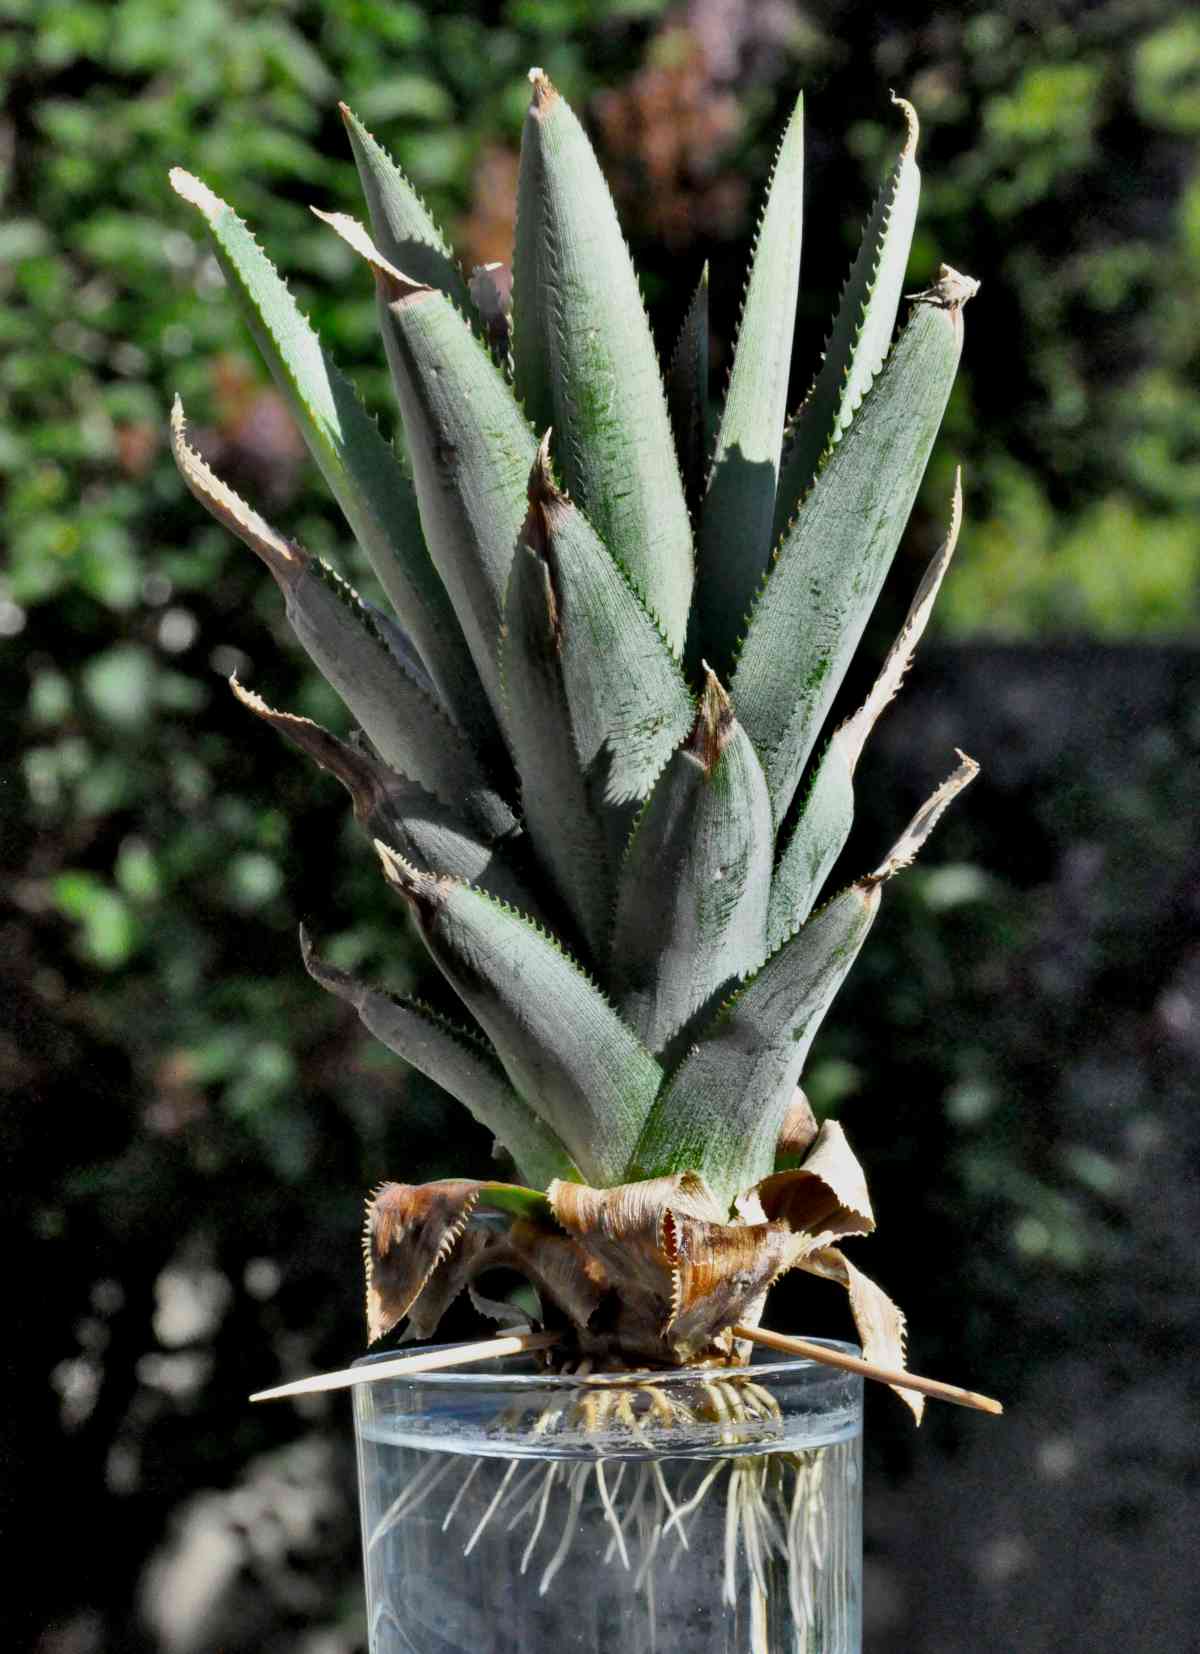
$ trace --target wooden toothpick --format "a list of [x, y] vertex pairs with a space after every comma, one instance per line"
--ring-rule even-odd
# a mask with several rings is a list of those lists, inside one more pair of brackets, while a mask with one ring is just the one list
[[470, 1343], [419, 1352], [372, 1364], [312, 1376], [253, 1394], [249, 1398], [252, 1403], [341, 1389], [421, 1372], [443, 1370], [510, 1355], [549, 1348], [560, 1340], [561, 1334], [554, 1332], [528, 1332], [496, 1336]]
[[752, 1341], [770, 1349], [803, 1357], [878, 1381], [916, 1391], [929, 1397], [996, 1415], [1003, 1414], [1003, 1404], [987, 1396], [939, 1381], [921, 1377], [902, 1370], [887, 1369], [821, 1344], [738, 1323], [732, 1329], [735, 1337]]
[[[528, 1332], [493, 1336], [483, 1340], [432, 1350], [426, 1350], [369, 1365], [315, 1375], [256, 1393], [249, 1398], [253, 1403], [335, 1390], [428, 1371], [441, 1371], [506, 1356], [552, 1348], [563, 1336], [556, 1332]], [[787, 1354], [797, 1355], [884, 1383], [914, 1390], [930, 1397], [996, 1415], [1003, 1413], [1002, 1403], [981, 1394], [902, 1370], [888, 1369], [818, 1343], [738, 1323], [732, 1329], [735, 1336]]]

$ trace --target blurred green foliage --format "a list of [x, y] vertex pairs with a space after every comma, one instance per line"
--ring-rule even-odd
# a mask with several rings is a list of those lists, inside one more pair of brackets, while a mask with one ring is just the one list
[[[430, 1087], [411, 1080], [302, 974], [294, 934], [302, 914], [336, 962], [404, 986], [417, 964], [339, 794], [236, 706], [221, 680], [235, 669], [273, 702], [333, 722], [340, 711], [297, 657], [269, 580], [186, 496], [165, 451], [165, 412], [178, 389], [213, 461], [282, 527], [371, 586], [165, 177], [180, 163], [238, 204], [390, 429], [393, 421], [370, 297], [350, 257], [307, 213], [308, 202], [357, 210], [357, 189], [335, 102], [344, 96], [388, 144], [474, 258], [503, 255], [527, 65], [540, 62], [595, 125], [665, 348], [704, 258], [712, 256], [715, 316], [733, 323], [760, 182], [789, 102], [806, 88], [809, 166], [805, 267], [794, 389], [800, 395], [896, 126], [885, 95], [892, 84], [920, 107], [925, 198], [911, 276], [917, 288], [943, 258], [984, 280], [968, 314], [966, 366], [897, 581], [896, 606], [938, 537], [956, 458], [966, 464], [969, 523], [938, 609], [944, 636], [1159, 638], [1193, 634], [1200, 614], [1200, 25], [1165, 0], [879, 8], [848, 0], [814, 10], [718, 0], [497, 0], [491, 4], [305, 0], [0, 0], [0, 520], [0, 695], [0, 993], [0, 1077], [17, 1099], [3, 1149], [24, 1167], [10, 1207], [28, 1283], [11, 1316], [15, 1343], [42, 1353], [1, 1428], [0, 1461], [17, 1466], [24, 1432], [56, 1448], [2, 1492], [15, 1506], [69, 1466], [81, 1526], [124, 1497], [123, 1556], [105, 1646], [131, 1646], [128, 1592], [175, 1499], [233, 1478], [247, 1454], [289, 1434], [288, 1418], [243, 1414], [241, 1396], [276, 1370], [341, 1361], [360, 1339], [353, 1203], [381, 1175], [427, 1177], [486, 1163], [489, 1143]], [[1176, 859], [1185, 807], [1178, 752], [1129, 793], [1067, 778], [1016, 850], [1007, 829], [1027, 804], [999, 794], [985, 836], [961, 823], [898, 898], [811, 1076], [816, 1101], [829, 1110], [902, 1084], [930, 1102], [861, 1142], [893, 1221], [907, 1215], [898, 1192], [919, 1153], [939, 1188], [887, 1280], [925, 1325], [962, 1326], [964, 1272], [949, 1269], [915, 1302], [916, 1258], [974, 1209], [988, 1249], [978, 1339], [1005, 1321], [1005, 1293], [1099, 1257], [1121, 1146], [1020, 1123], [1016, 1100], [1048, 1090], [1058, 1041], [1086, 1038], [1085, 990], [1104, 985], [1115, 1008], [1129, 984], [1121, 950], [1158, 954], [1153, 890], [1143, 910], [1108, 913], [1084, 958], [1058, 933], [1073, 998], [1040, 977], [1041, 900], [1074, 833], [1118, 845], [1126, 873], [1151, 840]], [[211, 1343], [215, 1371], [189, 1400], [142, 1376], [163, 1269], [180, 1256], [226, 1276], [232, 1305]], [[100, 1555], [80, 1562], [54, 1612], [114, 1598]], [[102, 1373], [89, 1405], [67, 1406], [78, 1363]], [[885, 844], [904, 807], [888, 796], [865, 822]], [[957, 1039], [930, 1049], [931, 1006]], [[262, 1260], [279, 1260], [280, 1285], [266, 1289]], [[1124, 1030], [1130, 1064], [1146, 1029]]]

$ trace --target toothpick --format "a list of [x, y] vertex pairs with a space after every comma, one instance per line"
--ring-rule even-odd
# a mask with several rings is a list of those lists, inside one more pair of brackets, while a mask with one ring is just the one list
[[752, 1341], [770, 1349], [800, 1356], [881, 1382], [917, 1391], [929, 1397], [996, 1415], [1003, 1414], [1003, 1405], [994, 1399], [944, 1382], [921, 1377], [902, 1370], [887, 1369], [821, 1344], [738, 1323], [732, 1329], [735, 1337]]
[[253, 1394], [249, 1398], [252, 1403], [346, 1388], [427, 1371], [439, 1371], [510, 1355], [549, 1348], [561, 1340], [558, 1332], [527, 1332], [496, 1336], [470, 1343], [419, 1352], [366, 1366], [354, 1367], [312, 1376]]

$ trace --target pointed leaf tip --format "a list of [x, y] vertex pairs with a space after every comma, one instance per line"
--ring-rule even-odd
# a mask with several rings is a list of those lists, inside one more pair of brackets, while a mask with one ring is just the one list
[[902, 161], [914, 156], [918, 145], [920, 129], [917, 111], [911, 102], [892, 91], [890, 94], [892, 103], [901, 109], [907, 125], [907, 137], [901, 156]]
[[419, 871], [379, 838], [373, 839], [373, 846], [381, 862], [385, 876], [390, 883], [407, 895], [416, 896], [425, 881]]
[[960, 764], [919, 809], [885, 860], [861, 883], [861, 887], [873, 890], [911, 863], [952, 801], [979, 773], [980, 764], [960, 750], [956, 749]]
[[982, 282], [959, 272], [943, 262], [939, 267], [936, 279], [930, 287], [919, 292], [905, 295], [910, 302], [928, 304], [957, 312], [979, 292]]
[[373, 845], [382, 865], [385, 880], [409, 902], [417, 918], [428, 919], [443, 905], [446, 894], [451, 888], [467, 888], [462, 881], [445, 874], [424, 872], [400, 855], [382, 840], [375, 838]]
[[527, 77], [531, 86], [531, 107], [535, 112], [543, 113], [549, 110], [558, 97], [558, 92], [543, 69], [535, 66], [530, 68]]
[[258, 694], [244, 686], [233, 675], [229, 684], [240, 702], [339, 781], [351, 795], [355, 819], [364, 826], [369, 824], [375, 811], [384, 803], [385, 793], [382, 777], [385, 772], [377, 759], [353, 744], [342, 740], [314, 721], [302, 716], [273, 708]]
[[175, 167], [169, 170], [168, 178], [171, 187], [183, 200], [196, 207], [207, 216], [220, 211], [224, 204], [207, 185], [181, 167]]
[[689, 750], [702, 760], [706, 772], [710, 774], [732, 737], [734, 715], [730, 698], [715, 674], [706, 662], [701, 662], [706, 680], [700, 698], [696, 719], [689, 738]]
[[212, 471], [199, 453], [188, 443], [186, 414], [179, 394], [174, 397], [170, 420], [170, 440], [175, 463], [188, 489], [210, 514], [243, 541], [261, 560], [284, 589], [299, 577], [304, 567], [304, 558], [298, 547], [283, 537]]
[[329, 227], [356, 253], [368, 264], [388, 302], [392, 303], [432, 293], [433, 288], [402, 273], [380, 253], [363, 225], [350, 215], [338, 212], [327, 212], [315, 206], [309, 206], [313, 215]]
[[336, 967], [318, 955], [311, 935], [302, 923], [300, 927], [300, 942], [302, 961], [309, 977], [326, 991], [361, 1012], [368, 991], [365, 985], [357, 981], [348, 973]]
[[527, 490], [527, 497], [531, 505], [542, 505], [565, 497], [555, 484], [550, 455], [552, 428], [547, 428], [539, 444], [530, 472]]

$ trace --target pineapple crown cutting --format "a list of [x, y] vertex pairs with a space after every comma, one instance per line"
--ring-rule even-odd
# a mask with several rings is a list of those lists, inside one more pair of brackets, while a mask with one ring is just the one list
[[341, 106], [366, 198], [370, 229], [340, 212], [317, 213], [369, 266], [408, 462], [400, 462], [240, 218], [203, 183], [177, 170], [171, 183], [204, 220], [231, 291], [394, 612], [386, 619], [239, 499], [185, 440], [182, 407], [171, 416], [175, 453], [187, 485], [272, 571], [298, 641], [342, 699], [358, 732], [346, 740], [233, 685], [242, 702], [340, 780], [434, 963], [462, 1005], [462, 1023], [352, 978], [303, 943], [306, 968], [396, 1053], [463, 1100], [524, 1183], [383, 1184], [368, 1204], [366, 1243], [371, 1337], [399, 1325], [428, 1337], [446, 1305], [495, 1266], [525, 1272], [567, 1348], [618, 1362], [739, 1361], [777, 1275], [798, 1266], [846, 1287], [871, 1361], [903, 1367], [903, 1317], [836, 1244], [874, 1227], [864, 1177], [835, 1122], [817, 1128], [797, 1089], [810, 1047], [875, 918], [883, 882], [907, 864], [976, 766], [965, 756], [876, 867], [840, 893], [823, 890], [852, 830], [856, 764], [875, 720], [900, 687], [953, 551], [963, 508], [956, 482], [950, 532], [863, 707], [818, 745], [906, 526], [951, 391], [963, 342], [962, 309], [979, 285], [944, 265], [895, 331], [920, 189], [916, 115], [907, 102], [894, 166], [869, 218], [808, 396], [789, 420], [787, 396], [800, 268], [804, 130], [800, 101], [780, 143], [756, 237], [724, 401], [709, 405], [707, 267], [664, 375], [612, 201], [583, 126], [541, 69], [534, 69], [522, 142], [512, 279], [465, 282], [420, 196], [350, 109]]

